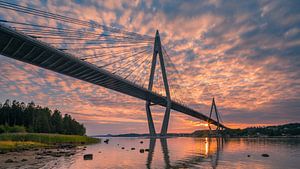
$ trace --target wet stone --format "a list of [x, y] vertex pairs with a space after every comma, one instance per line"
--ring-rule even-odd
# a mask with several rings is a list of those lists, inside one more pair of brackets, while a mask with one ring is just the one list
[[105, 143], [108, 144], [109, 140], [110, 139], [108, 139], [104, 140]]
[[93, 160], [93, 154], [86, 154], [83, 156], [84, 160]]
[[12, 163], [15, 162], [11, 159], [8, 159], [4, 162], [7, 163]]
[[45, 158], [41, 156], [37, 156], [37, 157], [34, 158], [36, 159], [41, 159]]
[[269, 157], [269, 155], [267, 154], [263, 154], [260, 156], [265, 157]]

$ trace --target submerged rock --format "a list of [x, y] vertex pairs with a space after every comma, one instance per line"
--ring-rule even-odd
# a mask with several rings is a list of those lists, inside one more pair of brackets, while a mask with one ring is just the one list
[[45, 158], [41, 156], [37, 156], [37, 157], [34, 158], [36, 159], [41, 159]]
[[108, 144], [109, 140], [110, 139], [108, 139], [104, 140], [105, 143]]
[[93, 160], [93, 154], [86, 154], [83, 156], [84, 160]]
[[269, 157], [269, 155], [267, 154], [263, 154], [260, 156], [265, 157]]
[[15, 162], [11, 159], [8, 159], [4, 162], [7, 163], [12, 163]]

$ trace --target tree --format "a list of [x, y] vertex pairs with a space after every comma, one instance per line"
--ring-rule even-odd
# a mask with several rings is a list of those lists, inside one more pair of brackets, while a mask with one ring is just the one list
[[54, 112], [51, 117], [52, 134], [53, 133], [58, 133], [62, 134], [63, 132], [63, 121], [62, 116], [60, 111], [56, 110], [54, 110]]
[[0, 102], [0, 125], [15, 126], [24, 126], [28, 132], [54, 133], [67, 134], [75, 134], [84, 135], [86, 131], [84, 126], [71, 117], [70, 115], [66, 114], [62, 117], [61, 111], [57, 110], [53, 112], [47, 107], [36, 106], [33, 101], [27, 104], [27, 105], [23, 102], [21, 103], [15, 100], [14, 100], [11, 105], [10, 100], [7, 99], [3, 105]]

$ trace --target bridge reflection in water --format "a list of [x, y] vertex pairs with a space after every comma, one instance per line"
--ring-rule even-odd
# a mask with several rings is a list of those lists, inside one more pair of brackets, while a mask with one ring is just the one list
[[168, 147], [168, 143], [167, 138], [154, 138], [150, 138], [149, 147], [149, 151], [147, 160], [146, 164], [147, 168], [152, 168], [151, 166], [153, 159], [156, 142], [157, 139], [160, 141], [165, 165], [165, 168], [188, 168], [198, 166], [202, 163], [210, 163], [210, 164], [212, 168], [216, 168], [218, 164], [219, 154], [223, 147], [225, 142], [225, 138], [205, 138], [205, 143], [203, 146], [203, 139], [196, 140], [199, 144], [194, 145], [196, 149], [194, 154], [186, 156], [182, 159], [174, 161], [171, 161], [170, 153]]

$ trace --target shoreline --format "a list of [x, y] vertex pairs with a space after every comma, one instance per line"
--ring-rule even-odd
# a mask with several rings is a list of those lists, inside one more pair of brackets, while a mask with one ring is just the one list
[[18, 151], [9, 152], [0, 154], [0, 165], [1, 163], [0, 169], [11, 168], [19, 168], [19, 167], [31, 169], [31, 168], [35, 169], [36, 168], [45, 168], [50, 165], [52, 167], [54, 167], [59, 164], [59, 159], [64, 160], [69, 158], [85, 149], [84, 148], [83, 146], [76, 146], [78, 147], [68, 148], [69, 147], [63, 148], [37, 148], [28, 150]]
[[88, 144], [99, 143], [101, 139], [84, 136], [70, 135], [51, 134], [39, 133], [6, 133], [4, 134], [0, 134], [0, 169], [9, 168], [31, 168], [54, 168], [59, 164], [59, 160], [65, 160], [84, 150]]

